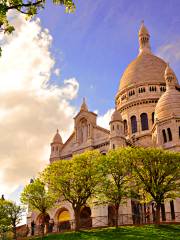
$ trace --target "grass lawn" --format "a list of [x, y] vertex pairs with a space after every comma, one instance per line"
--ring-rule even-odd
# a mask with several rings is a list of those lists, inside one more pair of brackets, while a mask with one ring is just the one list
[[[98, 229], [91, 230], [81, 231], [77, 233], [73, 232], [58, 234], [53, 234], [45, 237], [44, 239], [51, 240], [137, 240], [172, 240], [180, 240], [180, 225], [161, 225], [157, 227], [153, 225], [145, 225], [147, 226], [142, 226], [138, 227], [132, 226], [120, 227], [117, 229], [114, 228]], [[34, 238], [32, 239], [40, 240], [40, 238]]]

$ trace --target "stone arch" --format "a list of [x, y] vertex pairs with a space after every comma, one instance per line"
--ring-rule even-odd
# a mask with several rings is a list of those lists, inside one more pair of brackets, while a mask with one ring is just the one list
[[82, 207], [80, 214], [80, 227], [83, 228], [87, 228], [92, 227], [91, 211], [90, 207], [86, 206]]
[[169, 141], [172, 141], [172, 133], [170, 128], [167, 128], [168, 138]]
[[86, 142], [90, 134], [90, 125], [88, 121], [85, 117], [83, 117], [79, 119], [78, 124], [78, 137], [79, 143], [81, 143]]
[[148, 117], [147, 113], [143, 113], [140, 115], [141, 121], [141, 130], [144, 131], [149, 129], [148, 122]]
[[69, 210], [66, 207], [63, 207], [59, 208], [56, 212], [54, 217], [57, 227], [57, 231], [59, 231], [71, 229], [71, 215]]
[[44, 230], [46, 234], [47, 233], [49, 232], [49, 227], [50, 215], [47, 213], [45, 217], [45, 219], [43, 219], [44, 217], [42, 213], [41, 213], [36, 217], [35, 224], [35, 231], [39, 234], [43, 233], [42, 232], [42, 226], [44, 223], [45, 228]]
[[134, 115], [132, 116], [131, 117], [131, 130], [132, 134], [137, 132], [137, 120], [135, 115]]
[[165, 129], [162, 130], [163, 142], [166, 143], [167, 142], [167, 138]]
[[[35, 224], [37, 225], [41, 225], [43, 222], [43, 214], [41, 213], [36, 217]], [[49, 223], [50, 217], [51, 216], [47, 213], [45, 217], [45, 221], [44, 219], [46, 225], [47, 222], [48, 223]]]

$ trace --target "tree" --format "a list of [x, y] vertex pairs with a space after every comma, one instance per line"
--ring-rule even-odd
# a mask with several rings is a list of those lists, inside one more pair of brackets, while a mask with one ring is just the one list
[[139, 194], [143, 196], [143, 198], [150, 200], [154, 200], [156, 204], [156, 223], [160, 223], [160, 208], [165, 199], [179, 197], [180, 195], [180, 153], [171, 152], [160, 149], [150, 148], [129, 148], [129, 162], [132, 169], [132, 173], [136, 186], [139, 186], [140, 190]]
[[38, 210], [42, 216], [42, 234], [44, 237], [44, 231], [45, 223], [46, 225], [45, 219], [48, 213], [47, 212], [48, 210], [52, 208], [55, 203], [57, 199], [56, 196], [51, 194], [48, 190], [43, 182], [38, 178], [31, 183], [26, 186], [25, 187], [21, 195], [21, 202], [24, 204], [29, 204], [27, 205], [31, 208], [30, 209]]
[[10, 231], [10, 222], [7, 215], [5, 209], [6, 211], [5, 204], [6, 206], [6, 201], [4, 199], [0, 199], [0, 235], [2, 239], [5, 239], [5, 234], [6, 234], [9, 229]]
[[45, 181], [48, 185], [51, 191], [56, 194], [58, 193], [63, 199], [63, 200], [67, 201], [71, 204], [74, 211], [75, 217], [75, 230], [78, 231], [80, 227], [80, 212], [82, 207], [86, 205], [88, 200], [95, 194], [96, 186], [101, 180], [100, 176], [100, 172], [99, 172], [97, 167], [99, 162], [101, 158], [101, 154], [97, 151], [88, 151], [81, 154], [74, 155], [71, 160], [60, 160], [54, 163], [47, 167], [43, 173], [43, 177]]
[[[8, 16], [8, 12], [11, 10], [15, 10], [25, 15], [27, 19], [28, 18], [31, 18], [37, 14], [39, 10], [44, 9], [47, 1], [45, 0], [0, 0], [0, 31], [6, 33], [10, 34], [15, 30], [14, 26], [9, 23]], [[51, 0], [54, 4], [59, 5], [63, 5], [65, 8], [66, 12], [73, 12], [75, 9], [75, 5], [73, 1], [74, 0]], [[0, 49], [0, 55], [1, 53], [1, 47]]]
[[115, 210], [115, 224], [117, 228], [118, 226], [118, 217], [119, 207], [123, 199], [125, 200], [126, 197], [128, 197], [130, 190], [130, 179], [129, 170], [127, 166], [127, 162], [129, 157], [125, 148], [121, 148], [114, 150], [110, 150], [104, 159], [102, 159], [101, 170], [104, 177], [103, 181], [100, 183], [99, 187], [100, 191], [99, 192], [99, 196], [100, 202], [107, 203], [113, 205]]
[[[46, 2], [46, 0], [28, 0], [30, 1], [22, 0], [1, 0], [0, 3], [0, 25], [1, 31], [4, 31], [4, 33], [12, 33], [10, 32], [14, 31], [14, 27], [10, 25], [8, 19], [7, 15], [9, 10], [16, 10], [21, 13], [26, 15], [28, 17], [32, 17], [37, 14], [38, 10], [45, 8]], [[75, 10], [75, 5], [73, 1], [74, 0], [52, 0], [53, 3], [57, 5], [64, 5], [67, 12], [71, 12]]]
[[24, 211], [24, 208], [11, 201], [4, 200], [0, 200], [0, 216], [1, 214], [0, 223], [0, 227], [2, 232], [6, 232], [9, 230], [11, 230], [13, 233], [13, 239], [17, 239], [16, 232], [16, 228], [17, 226], [20, 222], [22, 218], [22, 215]]

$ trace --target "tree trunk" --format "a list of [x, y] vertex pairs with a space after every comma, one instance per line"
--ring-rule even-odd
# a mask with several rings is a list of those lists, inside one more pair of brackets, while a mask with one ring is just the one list
[[79, 231], [80, 227], [80, 210], [81, 208], [80, 207], [76, 207], [75, 209], [74, 207], [75, 221], [75, 231]]
[[44, 232], [45, 228], [45, 220], [46, 214], [44, 213], [42, 213], [42, 220], [41, 227], [42, 235], [42, 239], [44, 239], [44, 238], [45, 233], [44, 235], [45, 230]]
[[156, 210], [156, 215], [155, 224], [160, 224], [160, 215], [161, 203], [157, 203]]
[[16, 229], [16, 225], [13, 224], [12, 233], [13, 231], [13, 239], [16, 240], [17, 238]]
[[115, 207], [115, 227], [118, 228], [119, 212], [119, 204], [116, 204]]

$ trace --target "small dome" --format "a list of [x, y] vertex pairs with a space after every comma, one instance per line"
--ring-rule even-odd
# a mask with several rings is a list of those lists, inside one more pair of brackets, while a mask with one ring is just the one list
[[119, 111], [117, 110], [115, 110], [112, 115], [111, 117], [111, 121], [122, 121], [122, 117]]
[[59, 133], [59, 132], [58, 128], [57, 131], [53, 139], [53, 143], [58, 143], [62, 144], [62, 139]]
[[180, 92], [174, 88], [173, 89], [169, 88], [170, 89], [167, 89], [165, 93], [161, 96], [156, 106], [155, 111], [155, 117], [159, 120], [160, 120], [167, 117], [176, 116], [180, 116]]
[[142, 35], [149, 35], [149, 33], [147, 29], [144, 24], [144, 21], [143, 21], [139, 30], [139, 36]]
[[121, 78], [119, 87], [119, 91], [120, 91], [128, 87], [134, 87], [138, 85], [147, 84], [156, 84], [160, 83], [165, 84], [164, 74], [166, 67], [166, 63], [160, 58], [150, 53], [141, 53], [135, 60], [130, 63], [124, 72]]

